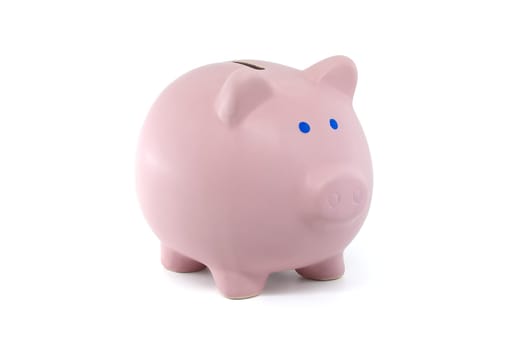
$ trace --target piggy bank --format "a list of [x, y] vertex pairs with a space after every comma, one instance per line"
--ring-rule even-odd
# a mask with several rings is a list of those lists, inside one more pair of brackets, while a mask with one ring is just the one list
[[137, 150], [136, 177], [138, 197], [144, 216], [161, 243], [161, 261], [167, 270], [179, 272], [194, 272], [208, 267], [218, 289], [228, 298], [244, 298], [254, 296], [261, 292], [270, 273], [292, 269], [305, 278], [323, 281], [337, 279], [344, 273], [343, 251], [354, 238], [365, 220], [370, 205], [372, 190], [372, 166], [366, 138], [352, 106], [358, 72], [352, 60], [343, 56], [335, 56], [321, 61], [304, 70], [258, 60], [233, 61], [207, 65], [188, 72], [169, 85], [154, 103], [143, 125]]

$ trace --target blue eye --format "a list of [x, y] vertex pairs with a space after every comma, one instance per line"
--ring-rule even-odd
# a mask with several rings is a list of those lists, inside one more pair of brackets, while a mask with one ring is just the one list
[[310, 130], [310, 125], [306, 122], [302, 122], [304, 121], [300, 122], [298, 126], [299, 126], [299, 130], [303, 133], [308, 133]]
[[334, 119], [331, 118], [329, 121], [331, 128], [335, 130], [338, 129], [338, 122]]

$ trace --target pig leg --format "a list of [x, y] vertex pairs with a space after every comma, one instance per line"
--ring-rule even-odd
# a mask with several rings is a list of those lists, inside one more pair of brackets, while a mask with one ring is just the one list
[[210, 268], [217, 287], [225, 297], [232, 299], [243, 299], [252, 297], [260, 294], [265, 284], [269, 274], [248, 273], [244, 272], [232, 271]]
[[205, 268], [206, 266], [199, 262], [184, 256], [167, 247], [163, 245], [161, 247], [161, 262], [165, 268], [171, 271], [184, 273], [187, 272], [194, 272], [199, 271]]
[[308, 279], [325, 281], [328, 280], [332, 280], [340, 278], [343, 274], [345, 269], [343, 258], [343, 254], [339, 254], [335, 256], [315, 264], [307, 266], [302, 268], [296, 269], [296, 272], [303, 277]]

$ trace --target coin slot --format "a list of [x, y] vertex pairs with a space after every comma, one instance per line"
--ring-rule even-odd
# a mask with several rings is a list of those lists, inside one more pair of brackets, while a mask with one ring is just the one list
[[233, 63], [240, 64], [248, 67], [254, 69], [259, 70], [263, 70], [266, 68], [257, 65], [245, 62], [239, 61], [233, 61]]

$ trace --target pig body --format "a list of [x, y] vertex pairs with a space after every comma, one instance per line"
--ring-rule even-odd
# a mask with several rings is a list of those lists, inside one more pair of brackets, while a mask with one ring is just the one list
[[164, 90], [152, 107], [143, 126], [138, 146], [136, 174], [138, 197], [146, 219], [161, 242], [161, 261], [167, 269], [179, 272], [192, 272], [208, 267], [218, 287], [226, 297], [242, 298], [260, 294], [269, 273], [293, 268], [306, 278], [324, 280], [339, 278], [344, 273], [343, 250], [355, 236], [366, 218], [372, 191], [372, 167], [366, 139], [352, 107], [352, 100], [356, 83], [356, 70], [352, 60], [342, 56], [329, 58], [303, 70], [261, 61], [225, 62], [201, 67], [182, 76]]

